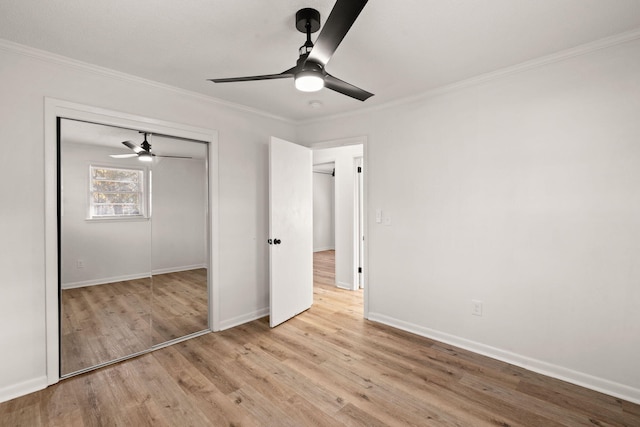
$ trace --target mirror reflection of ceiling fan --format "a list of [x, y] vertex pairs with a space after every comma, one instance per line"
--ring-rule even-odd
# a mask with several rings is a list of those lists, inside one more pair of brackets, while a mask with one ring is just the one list
[[153, 160], [153, 157], [176, 158], [190, 159], [193, 157], [183, 156], [179, 156], [159, 155], [151, 152], [151, 144], [147, 140], [147, 136], [152, 134], [144, 132], [140, 132], [144, 134], [144, 140], [139, 147], [130, 141], [124, 141], [121, 143], [133, 151], [133, 153], [125, 154], [113, 154], [109, 157], [116, 158], [129, 158], [138, 157], [139, 161], [150, 162]]
[[239, 82], [288, 78], [294, 78], [296, 88], [301, 91], [310, 92], [318, 91], [324, 87], [363, 102], [374, 94], [336, 78], [324, 70], [327, 64], [366, 4], [368, 0], [337, 0], [314, 45], [310, 35], [320, 29], [320, 15], [317, 10], [310, 8], [301, 9], [296, 14], [296, 28], [301, 32], [306, 34], [306, 42], [299, 50], [299, 58], [295, 66], [278, 74], [273, 74], [242, 77], [208, 79], [215, 83]]

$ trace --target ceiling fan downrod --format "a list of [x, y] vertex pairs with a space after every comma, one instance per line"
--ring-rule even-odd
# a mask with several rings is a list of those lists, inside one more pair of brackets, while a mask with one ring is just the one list
[[310, 53], [314, 45], [311, 39], [311, 34], [317, 32], [320, 27], [320, 14], [317, 10], [310, 8], [306, 8], [299, 10], [296, 14], [296, 28], [301, 32], [306, 34], [306, 41], [304, 45], [300, 47], [299, 52], [300, 56], [307, 55]]
[[144, 132], [143, 131], [144, 136], [144, 140], [141, 145], [141, 148], [146, 151], [149, 152], [151, 148], [151, 144], [147, 141], [147, 136], [151, 134]]

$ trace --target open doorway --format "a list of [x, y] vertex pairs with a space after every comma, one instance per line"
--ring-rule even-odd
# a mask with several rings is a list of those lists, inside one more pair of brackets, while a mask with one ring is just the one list
[[325, 251], [335, 251], [335, 161], [313, 165], [313, 247], [314, 253]]
[[364, 144], [351, 141], [342, 144], [337, 140], [332, 147], [330, 142], [313, 147], [314, 213], [314, 267], [314, 272], [316, 280], [326, 285], [330, 284], [337, 288], [364, 293], [365, 283], [364, 212]]

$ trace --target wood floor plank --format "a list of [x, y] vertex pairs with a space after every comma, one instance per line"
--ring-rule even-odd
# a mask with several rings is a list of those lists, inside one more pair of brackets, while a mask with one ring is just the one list
[[[166, 421], [170, 425], [205, 425], [209, 420], [196, 401], [187, 397], [180, 384], [170, 376], [166, 374], [166, 370], [153, 355], [148, 354], [135, 359], [138, 364], [136, 371], [136, 394], [144, 394], [144, 403], [153, 402], [154, 406], [147, 406], [152, 412], [154, 418]], [[132, 400], [134, 404], [141, 398]], [[105, 370], [111, 370], [108, 366]]]
[[[558, 406], [585, 416], [604, 425], [614, 425], [624, 423], [624, 413], [621, 406], [603, 405], [598, 403], [597, 400], [590, 400], [588, 406], [584, 407], [586, 402], [582, 399], [570, 394], [566, 394], [561, 391], [557, 391], [540, 385], [529, 383], [531, 382], [523, 381], [518, 386], [517, 391], [526, 395]], [[593, 417], [593, 412], [597, 412], [597, 418]]]
[[194, 401], [212, 425], [260, 426], [260, 422], [244, 411], [240, 410], [233, 400], [223, 393], [195, 366], [193, 362], [185, 357], [176, 348], [168, 348], [167, 351], [155, 352], [153, 355], [171, 378], [178, 384], [189, 399]]
[[343, 423], [347, 426], [354, 427], [388, 427], [389, 425], [376, 418], [376, 417], [352, 404], [348, 404], [336, 414], [335, 418]]
[[589, 425], [589, 418], [582, 414], [567, 410], [554, 403], [547, 402], [504, 388], [488, 379], [471, 374], [465, 374], [460, 383], [472, 388], [485, 394], [495, 396], [503, 402], [512, 406], [525, 408], [532, 415], [544, 418], [545, 425], [549, 424], [559, 418], [570, 425]]
[[261, 394], [246, 383], [242, 388], [232, 392], [229, 396], [233, 398], [235, 403], [241, 408], [247, 411], [255, 418], [259, 420], [262, 426], [285, 427], [293, 427], [298, 426], [297, 421], [288, 416], [284, 405], [280, 404], [275, 406], [267, 397]]
[[[640, 426], [640, 405], [580, 387], [445, 344], [363, 319], [362, 308], [362, 291], [346, 291], [335, 287], [333, 250], [314, 254], [314, 304], [309, 310], [271, 330], [265, 317], [225, 331], [205, 335], [117, 364], [65, 380], [44, 390], [0, 404], [0, 426], [6, 426], [235, 426], [496, 426], [509, 427]], [[139, 288], [126, 290], [124, 284], [107, 295], [112, 302], [101, 302], [94, 293], [72, 300], [78, 316], [62, 319], [71, 328], [97, 327], [86, 308], [96, 304], [106, 311], [102, 324], [114, 327], [117, 312], [135, 307], [143, 296]], [[182, 304], [166, 311], [167, 321], [158, 333], [171, 333], [172, 322], [190, 318], [193, 308], [202, 303], [195, 290], [188, 290], [186, 296], [176, 296], [168, 286], [160, 293], [165, 304]], [[82, 342], [70, 340], [69, 352], [84, 355], [87, 350]], [[114, 330], [106, 331], [129, 345], [127, 337]], [[102, 352], [109, 346], [95, 342], [91, 351]], [[127, 327], [136, 331], [142, 324], [130, 320]], [[167, 282], [183, 280], [175, 277], [166, 277]]]
[[233, 373], [224, 369], [223, 364], [224, 359], [216, 357], [212, 359], [211, 355], [215, 353], [215, 347], [208, 345], [203, 345], [201, 340], [196, 339], [188, 341], [188, 343], [177, 348], [187, 359], [192, 361], [197, 369], [224, 394], [229, 394], [239, 389], [242, 384], [233, 375]]
[[[329, 415], [333, 415], [343, 408], [345, 405], [344, 399], [334, 393], [323, 385], [322, 381], [316, 381], [312, 378], [303, 375], [295, 369], [292, 369], [284, 364], [280, 363], [271, 367], [271, 371], [278, 376], [279, 380], [293, 391], [299, 396], [310, 402], [320, 410]], [[268, 358], [261, 355], [259, 351], [255, 351], [248, 357], [253, 357], [256, 363], [264, 364]]]

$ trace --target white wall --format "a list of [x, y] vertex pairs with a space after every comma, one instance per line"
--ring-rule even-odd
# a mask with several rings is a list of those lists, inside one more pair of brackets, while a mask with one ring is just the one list
[[313, 242], [314, 252], [329, 250], [335, 249], [335, 228], [334, 223], [335, 209], [334, 196], [335, 198], [334, 181], [334, 177], [328, 174], [322, 173], [313, 173]]
[[356, 234], [354, 221], [356, 213], [355, 196], [355, 158], [363, 156], [363, 144], [319, 149], [314, 149], [313, 154], [315, 164], [335, 162], [335, 213], [334, 217], [335, 225], [335, 248], [336, 252], [335, 263], [336, 284], [340, 287], [348, 289], [358, 289], [355, 243]]
[[219, 308], [222, 328], [268, 314], [267, 224], [267, 144], [271, 135], [293, 140], [296, 134], [292, 123], [229, 107], [205, 97], [41, 53], [0, 41], [0, 142], [4, 149], [0, 157], [0, 237], [0, 269], [2, 276], [0, 287], [0, 342], [6, 351], [0, 352], [0, 402], [46, 385], [44, 177], [44, 97], [51, 97], [147, 117], [219, 131], [219, 225], [220, 235]]
[[[370, 318], [478, 351], [510, 362], [640, 402], [640, 231], [640, 40], [634, 41], [494, 78], [385, 109], [299, 125], [297, 138], [308, 143], [364, 134], [368, 135], [368, 293]], [[392, 221], [390, 226], [375, 223], [375, 208], [381, 208]], [[471, 316], [473, 298], [484, 302], [484, 316]]]

